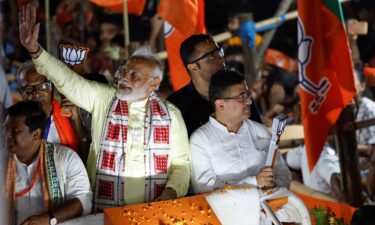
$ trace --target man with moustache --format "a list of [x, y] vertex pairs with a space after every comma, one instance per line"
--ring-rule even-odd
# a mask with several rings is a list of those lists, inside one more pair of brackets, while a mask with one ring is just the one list
[[31, 225], [53, 225], [75, 217], [89, 214], [91, 210], [91, 206], [92, 194], [86, 170], [78, 155], [68, 147], [56, 144], [48, 143], [43, 137], [44, 132], [47, 122], [47, 118], [40, 103], [33, 101], [24, 101], [16, 104], [7, 109], [7, 114], [4, 126], [4, 135], [7, 151], [8, 149], [6, 180], [6, 189], [8, 212], [7, 216], [14, 224]]
[[37, 44], [39, 24], [35, 25], [35, 8], [28, 4], [19, 15], [20, 41], [32, 57], [38, 72], [44, 74], [54, 83], [55, 87], [73, 103], [91, 113], [92, 117], [92, 142], [87, 164], [87, 168], [92, 186], [94, 190], [94, 210], [100, 210], [104, 208], [151, 201], [171, 199], [184, 196], [188, 189], [190, 173], [189, 158], [189, 147], [186, 129], [179, 110], [171, 104], [160, 99], [155, 92], [162, 79], [162, 70], [160, 62], [147, 50], [139, 50], [132, 54], [127, 61], [116, 72], [114, 85], [107, 85], [89, 81], [77, 75], [58, 60], [50, 55]]
[[[208, 34], [199, 34], [197, 35], [193, 35], [188, 38], [181, 44], [180, 51], [180, 57], [191, 78], [191, 82], [184, 87], [170, 95], [167, 99], [179, 108], [185, 121], [189, 136], [198, 128], [204, 124], [209, 120], [209, 116], [214, 112], [214, 109], [209, 101], [208, 93], [209, 83], [212, 75], [217, 71], [225, 69], [224, 54], [223, 50]], [[251, 115], [250, 119], [260, 123], [262, 123], [257, 109], [254, 103], [251, 106]]]
[[271, 136], [266, 127], [256, 122], [249, 120], [251, 100], [251, 93], [247, 86], [243, 75], [234, 71], [226, 71], [222, 70], [213, 75], [209, 87], [209, 95], [210, 101], [215, 109], [215, 113], [211, 115], [208, 122], [194, 132], [190, 138], [192, 170], [192, 182], [195, 193], [203, 193], [228, 186], [251, 186], [266, 189], [278, 186], [289, 187], [291, 180], [291, 174], [282, 157], [278, 153], [274, 168], [265, 167]]
[[37, 72], [34, 64], [30, 61], [25, 61], [20, 67], [17, 72], [16, 76], [19, 87], [19, 91], [23, 100], [36, 101], [41, 103], [44, 111], [48, 118], [47, 128], [45, 130], [44, 138], [51, 143], [55, 143], [64, 145], [76, 151], [78, 142], [76, 133], [69, 118], [61, 115], [61, 105], [54, 97], [53, 85], [45, 76]]

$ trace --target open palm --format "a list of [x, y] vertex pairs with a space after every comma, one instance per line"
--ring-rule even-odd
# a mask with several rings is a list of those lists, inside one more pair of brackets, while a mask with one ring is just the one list
[[30, 4], [26, 4], [28, 5], [22, 7], [22, 8], [19, 12], [19, 31], [20, 41], [22, 45], [26, 48], [28, 52], [35, 52], [38, 48], [38, 39], [40, 23], [36, 24], [36, 7]]

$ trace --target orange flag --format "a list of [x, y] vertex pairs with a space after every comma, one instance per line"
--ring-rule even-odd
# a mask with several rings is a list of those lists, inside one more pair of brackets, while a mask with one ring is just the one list
[[298, 70], [298, 64], [297, 60], [292, 58], [285, 54], [279, 51], [269, 48], [266, 51], [265, 57], [265, 61], [268, 65], [269, 64], [282, 68], [287, 71], [290, 72], [297, 72]]
[[165, 19], [164, 29], [166, 48], [168, 56], [168, 60], [171, 82], [174, 90], [178, 90], [190, 82], [190, 78], [180, 58], [179, 50], [182, 42], [192, 34], [206, 33], [206, 30], [204, 20], [204, 0], [160, 0], [158, 8], [158, 14]]
[[[99, 6], [110, 10], [114, 12], [121, 13], [123, 12], [123, 0], [89, 0], [90, 2], [95, 4]], [[138, 15], [138, 16], [142, 14], [146, 3], [146, 0], [127, 0], [127, 4], [128, 12], [129, 14], [133, 14]]]
[[349, 50], [349, 45], [346, 36], [342, 11], [339, 0], [298, 0], [298, 46], [299, 76], [300, 84], [301, 106], [305, 140], [310, 171], [312, 170], [318, 160], [331, 127], [335, 124], [341, 112], [352, 99], [355, 94], [354, 75], [351, 56]]

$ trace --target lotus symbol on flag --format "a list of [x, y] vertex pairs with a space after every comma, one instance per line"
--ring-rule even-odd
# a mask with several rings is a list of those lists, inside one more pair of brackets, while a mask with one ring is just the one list
[[80, 64], [82, 64], [83, 60], [87, 57], [87, 53], [89, 52], [89, 48], [78, 47], [74, 45], [73, 46], [67, 45], [60, 45], [61, 54], [61, 58], [66, 64], [70, 64], [72, 66]]
[[315, 98], [310, 102], [309, 107], [311, 113], [316, 114], [318, 113], [321, 105], [326, 99], [326, 95], [331, 86], [331, 84], [327, 78], [325, 77], [319, 81], [319, 84], [317, 85], [312, 81], [309, 78], [306, 73], [306, 68], [309, 63], [312, 53], [312, 46], [314, 41], [311, 36], [306, 36], [304, 27], [302, 22], [298, 18], [298, 55], [299, 73], [299, 77], [300, 85], [303, 89]]

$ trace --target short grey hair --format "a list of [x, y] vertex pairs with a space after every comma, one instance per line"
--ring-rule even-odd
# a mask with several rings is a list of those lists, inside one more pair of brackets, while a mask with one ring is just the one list
[[20, 77], [23, 72], [29, 69], [35, 68], [35, 64], [30, 60], [25, 61], [22, 65], [21, 63], [21, 65], [18, 69], [16, 74], [16, 78], [17, 82], [20, 82]]
[[163, 70], [162, 66], [160, 62], [156, 57], [154, 53], [147, 47], [146, 46], [142, 46], [134, 51], [131, 55], [130, 58], [133, 57], [139, 57], [144, 58], [154, 63], [155, 64], [155, 68], [151, 75], [153, 77], [159, 78], [161, 81], [163, 77]]

